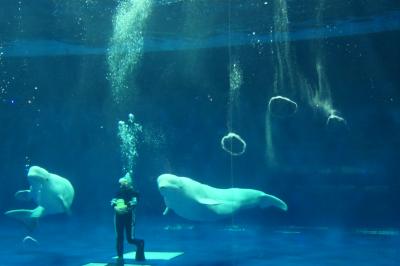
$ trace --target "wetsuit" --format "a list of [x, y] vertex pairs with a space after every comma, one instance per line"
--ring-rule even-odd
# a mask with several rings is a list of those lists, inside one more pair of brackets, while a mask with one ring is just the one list
[[144, 240], [140, 239], [132, 238], [132, 228], [134, 225], [133, 211], [136, 206], [136, 203], [139, 197], [139, 194], [131, 188], [120, 188], [111, 202], [111, 204], [113, 207], [117, 205], [117, 200], [123, 199], [125, 204], [128, 208], [127, 212], [122, 214], [115, 212], [115, 227], [117, 235], [117, 239], [116, 244], [118, 258], [123, 259], [123, 252], [124, 230], [125, 230], [128, 243], [136, 245], [136, 260], [144, 260]]

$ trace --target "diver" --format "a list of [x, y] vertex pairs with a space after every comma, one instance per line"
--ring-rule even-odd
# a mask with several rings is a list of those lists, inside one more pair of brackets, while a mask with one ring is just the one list
[[132, 230], [134, 234], [135, 216], [134, 212], [139, 198], [139, 193], [135, 191], [132, 185], [132, 181], [130, 173], [127, 173], [125, 176], [119, 179], [120, 188], [111, 202], [111, 206], [113, 206], [115, 211], [115, 222], [114, 220], [116, 234], [117, 234], [116, 242], [116, 246], [118, 258], [118, 263], [124, 263], [123, 256], [124, 246], [123, 248], [124, 234], [125, 229], [127, 242], [136, 245], [136, 253], [135, 260], [141, 261], [145, 260], [144, 249], [144, 240], [132, 237]]

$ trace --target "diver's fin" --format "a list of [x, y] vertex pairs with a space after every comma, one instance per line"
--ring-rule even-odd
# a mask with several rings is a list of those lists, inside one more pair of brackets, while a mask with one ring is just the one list
[[31, 191], [29, 190], [20, 190], [15, 193], [15, 197], [17, 200], [24, 201], [28, 201], [32, 199], [31, 196]]
[[170, 208], [166, 207], [163, 213], [163, 215], [167, 215], [169, 211], [169, 209]]
[[28, 230], [32, 231], [36, 228], [38, 219], [39, 218], [43, 215], [44, 209], [43, 207], [39, 206], [38, 207], [32, 210], [23, 209], [7, 211], [5, 214], [7, 216], [15, 219], [22, 222], [28, 229]]
[[262, 208], [266, 208], [272, 206], [274, 206], [285, 211], [287, 211], [288, 208], [286, 203], [280, 199], [274, 196], [268, 194], [264, 194], [266, 195], [263, 195], [261, 200], [260, 203], [260, 207]]
[[221, 202], [211, 199], [207, 198], [197, 198], [197, 200], [200, 204], [207, 205], [217, 205], [221, 204]]

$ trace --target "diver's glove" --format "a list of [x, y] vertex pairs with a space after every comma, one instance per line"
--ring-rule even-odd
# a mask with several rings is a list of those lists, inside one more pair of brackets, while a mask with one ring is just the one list
[[137, 198], [135, 197], [133, 197], [131, 201], [128, 202], [128, 205], [132, 207], [135, 207], [137, 204]]
[[110, 202], [111, 207], [112, 206], [116, 206], [117, 202], [117, 199], [113, 198]]

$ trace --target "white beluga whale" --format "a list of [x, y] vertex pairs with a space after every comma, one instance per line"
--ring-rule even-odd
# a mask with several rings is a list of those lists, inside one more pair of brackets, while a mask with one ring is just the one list
[[222, 189], [209, 186], [186, 177], [182, 177], [171, 174], [161, 174], [157, 180], [159, 190], [164, 199], [166, 206], [164, 216], [170, 208], [178, 215], [186, 219], [194, 221], [214, 221], [220, 219], [226, 218], [240, 210], [250, 208], [260, 207], [263, 208], [273, 206], [286, 211], [287, 207], [286, 203], [276, 197], [255, 189], [234, 188]]
[[31, 231], [35, 227], [39, 218], [45, 215], [48, 215], [62, 213], [70, 213], [71, 205], [73, 201], [75, 192], [71, 183], [66, 179], [50, 172], [38, 166], [33, 166], [29, 168], [27, 178], [30, 185], [29, 190], [21, 190], [16, 192], [15, 197], [19, 200], [25, 200], [23, 201], [33, 200], [38, 206], [33, 210], [26, 209], [10, 210], [5, 213], [6, 216], [22, 221]]

